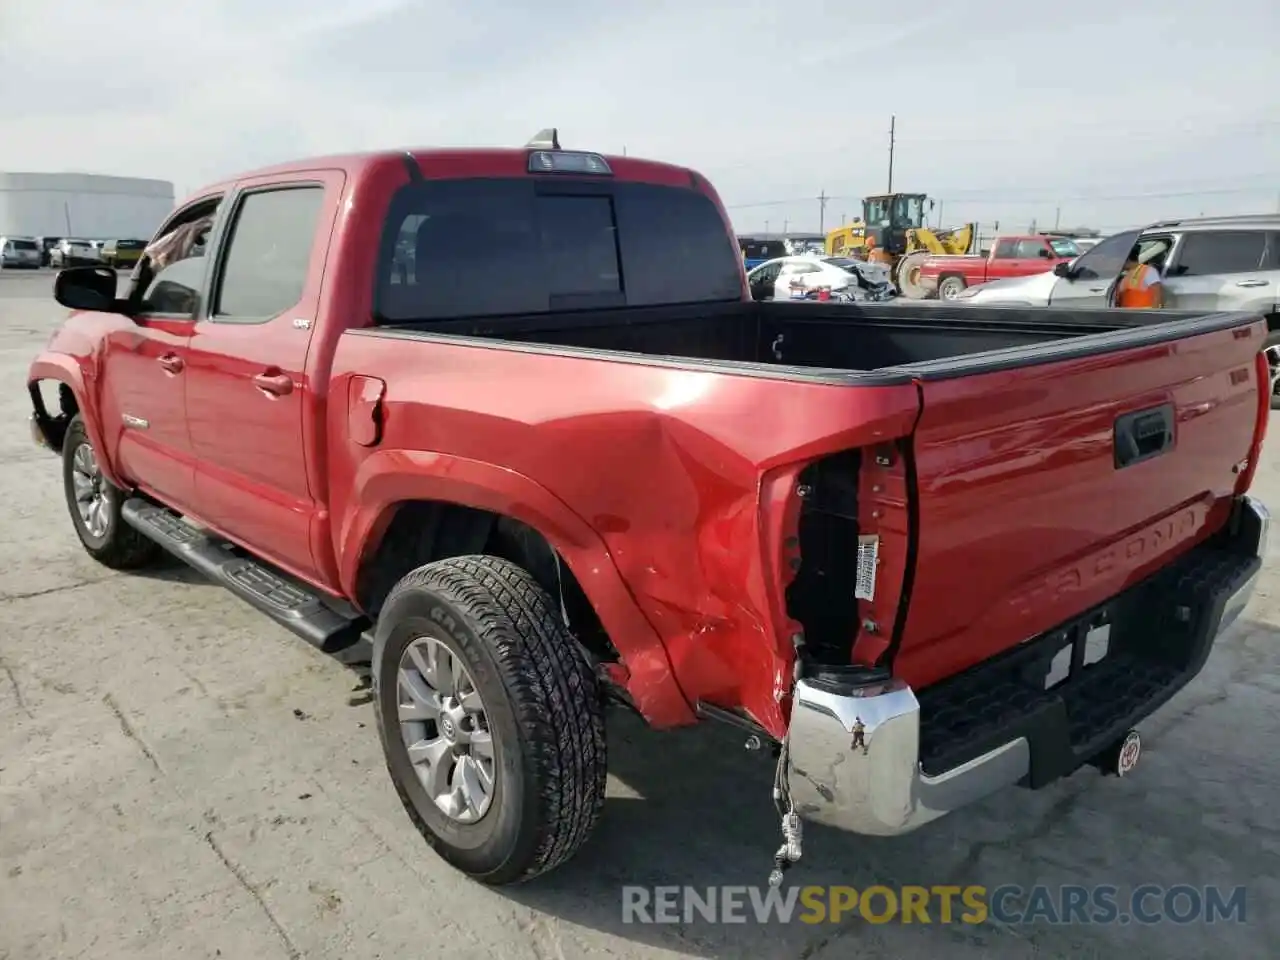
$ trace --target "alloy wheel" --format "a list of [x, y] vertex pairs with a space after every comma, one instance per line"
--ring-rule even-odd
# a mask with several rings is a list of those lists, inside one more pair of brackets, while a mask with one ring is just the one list
[[461, 823], [474, 823], [484, 816], [491, 806], [497, 774], [493, 739], [483, 701], [470, 674], [460, 657], [435, 637], [420, 637], [410, 642], [402, 654], [397, 673], [397, 710], [402, 741], [423, 789], [442, 813]]
[[72, 478], [77, 512], [87, 533], [96, 540], [104, 537], [108, 529], [110, 507], [107, 487], [92, 446], [82, 442], [75, 450], [72, 457]]

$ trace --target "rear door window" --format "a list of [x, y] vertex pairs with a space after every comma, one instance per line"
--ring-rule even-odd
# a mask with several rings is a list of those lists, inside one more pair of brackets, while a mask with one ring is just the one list
[[1177, 258], [1176, 275], [1182, 277], [1252, 272], [1261, 268], [1266, 247], [1267, 234], [1260, 230], [1250, 231], [1221, 231], [1189, 232], [1185, 235]]
[[693, 189], [630, 183], [580, 182], [559, 178], [551, 185], [537, 178], [427, 181], [402, 188], [390, 205], [379, 254], [376, 312], [381, 322], [493, 316], [603, 307], [641, 306], [738, 299], [742, 296], [739, 254], [713, 202]]

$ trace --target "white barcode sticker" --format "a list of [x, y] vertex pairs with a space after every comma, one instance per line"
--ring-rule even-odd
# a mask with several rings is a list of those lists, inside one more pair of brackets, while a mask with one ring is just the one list
[[855, 598], [869, 601], [874, 599], [876, 576], [877, 570], [879, 537], [872, 535], [858, 537], [855, 585]]

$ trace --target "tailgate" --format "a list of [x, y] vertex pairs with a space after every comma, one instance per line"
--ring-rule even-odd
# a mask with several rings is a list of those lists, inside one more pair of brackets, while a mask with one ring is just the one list
[[[1260, 414], [1257, 357], [1266, 330], [1262, 321], [1216, 316], [1040, 345], [1041, 358], [988, 355], [965, 370], [920, 368], [921, 413], [913, 439], [917, 536], [913, 580], [893, 671], [915, 686], [926, 686], [1055, 627], [1166, 564], [1223, 525], [1248, 457]], [[1046, 351], [1063, 357], [1044, 363]]]

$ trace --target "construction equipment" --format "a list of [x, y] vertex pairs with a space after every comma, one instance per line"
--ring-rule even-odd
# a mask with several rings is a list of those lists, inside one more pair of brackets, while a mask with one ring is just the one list
[[[869, 260], [889, 265], [894, 282], [905, 297], [924, 298], [925, 292], [918, 282], [920, 264], [927, 256], [965, 254], [970, 252], [977, 234], [977, 223], [970, 223], [948, 230], [934, 230], [925, 224], [925, 211], [934, 209], [935, 203], [924, 194], [897, 193], [865, 197], [863, 203], [863, 222], [830, 232], [827, 236], [828, 253], [847, 252], [865, 246]], [[840, 252], [832, 249], [837, 243], [841, 246]]]
[[849, 224], [844, 225], [827, 232], [825, 236], [825, 251], [828, 256], [846, 256], [855, 251], [865, 247], [865, 226], [863, 220], [856, 220]]

